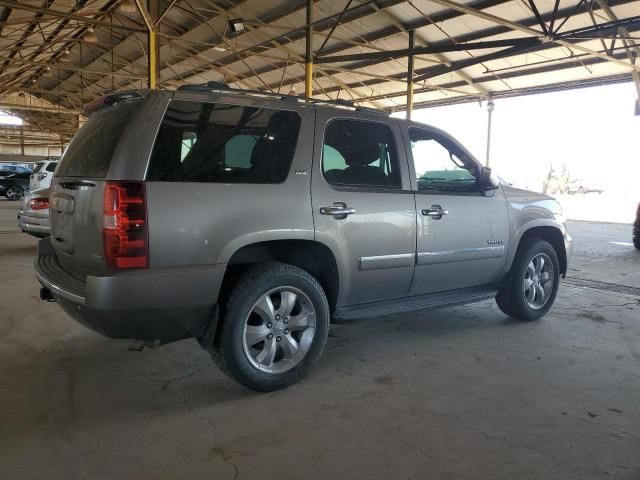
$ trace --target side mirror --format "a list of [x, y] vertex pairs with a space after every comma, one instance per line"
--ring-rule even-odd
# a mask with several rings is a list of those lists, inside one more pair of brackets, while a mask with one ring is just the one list
[[478, 183], [482, 192], [498, 189], [499, 185], [499, 181], [496, 175], [493, 174], [491, 169], [487, 167], [482, 167], [481, 171], [479, 176]]

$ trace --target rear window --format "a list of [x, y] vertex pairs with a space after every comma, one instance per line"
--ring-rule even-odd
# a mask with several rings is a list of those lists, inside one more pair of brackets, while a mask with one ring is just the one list
[[165, 114], [153, 151], [147, 181], [237, 183], [282, 183], [286, 179], [294, 156], [301, 120], [297, 113], [290, 111], [231, 105], [181, 101], [173, 101]]
[[49, 172], [54, 172], [57, 166], [57, 163], [49, 163], [46, 168], [46, 171]]
[[104, 178], [108, 171], [115, 148], [130, 118], [133, 111], [140, 102], [130, 102], [107, 108], [92, 115], [85, 124], [73, 138], [62, 156], [57, 174], [58, 177], [81, 177]]
[[33, 170], [33, 173], [38, 173], [40, 171], [44, 164], [44, 162], [38, 162]]

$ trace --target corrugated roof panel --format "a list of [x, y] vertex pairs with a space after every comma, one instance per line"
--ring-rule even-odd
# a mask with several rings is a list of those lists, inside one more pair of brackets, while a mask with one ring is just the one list
[[[305, 2], [301, 0], [243, 1], [234, 6], [230, 1], [213, 3], [207, 0], [191, 0], [185, 4], [176, 1], [164, 18], [159, 31], [172, 37], [160, 37], [161, 87], [174, 87], [184, 82], [227, 79], [244, 88], [272, 89], [303, 90], [305, 42]], [[114, 38], [106, 26], [95, 26], [100, 45], [92, 46], [76, 41], [68, 45], [72, 54], [65, 62], [54, 56], [66, 45], [64, 39], [83, 34], [83, 23], [60, 21], [40, 22], [42, 33], [34, 32], [21, 47], [21, 57], [13, 55], [14, 64], [4, 67], [0, 90], [18, 87], [38, 94], [67, 108], [80, 104], [78, 91], [100, 94], [114, 88], [136, 88], [146, 84], [147, 66], [143, 32], [134, 33], [114, 27]], [[498, 19], [483, 18], [443, 6], [436, 0], [413, 0], [383, 8], [394, 0], [378, 0], [374, 2], [353, 1], [347, 14], [326, 42], [325, 52], [341, 55], [404, 49], [408, 46], [408, 35], [402, 29], [410, 25], [424, 25], [416, 30], [416, 44], [446, 44], [526, 37], [540, 28], [526, 0], [457, 0], [464, 5], [490, 5], [482, 11]], [[460, 98], [533, 88], [605, 78], [619, 79], [619, 74], [628, 74], [629, 68], [589, 57], [577, 47], [569, 48], [545, 43], [541, 49], [488, 60], [418, 83], [416, 101], [456, 101]], [[344, 98], [361, 94], [372, 104], [397, 107], [405, 102], [404, 85], [407, 57], [390, 60], [354, 60], [343, 63], [316, 66], [316, 90]], [[314, 49], [323, 44], [348, 0], [317, 0], [314, 4], [314, 18], [322, 28], [314, 28]], [[493, 48], [419, 55], [414, 64], [419, 74], [431, 71], [438, 65], [469, 61], [501, 50]], [[21, 23], [34, 17], [34, 13], [14, 8], [1, 26], [0, 46], [9, 55], [24, 33]], [[640, 0], [608, 0], [615, 15], [623, 19], [640, 15]], [[579, 9], [561, 28], [564, 33], [576, 28], [592, 27], [592, 19], [582, 3]], [[75, 13], [86, 16], [101, 15], [102, 20], [109, 17], [99, 10], [109, 5], [108, 0], [97, 0]], [[242, 16], [247, 27], [246, 32], [235, 37], [227, 33], [227, 19]], [[549, 19], [557, 0], [534, 0], [541, 14]], [[55, 0], [51, 7], [70, 12], [76, 8], [75, 0]], [[609, 22], [609, 18], [596, 2], [591, 2], [596, 23]], [[140, 20], [116, 15], [113, 20], [140, 29]], [[577, 0], [560, 0], [558, 8], [566, 13], [577, 4]], [[500, 24], [516, 22], [534, 29], [523, 32]], [[597, 39], [580, 44], [591, 49], [603, 50], [602, 42]], [[41, 48], [42, 34], [57, 36], [47, 48]], [[422, 91], [428, 84], [439, 86], [443, 91]], [[633, 36], [640, 37], [639, 24], [631, 28]], [[69, 92], [68, 100], [54, 95], [61, 91]], [[618, 49], [613, 53], [625, 60], [625, 51]], [[284, 72], [282, 68], [288, 59], [293, 61]], [[556, 28], [564, 21], [562, 16], [555, 21]], [[429, 24], [429, 19], [439, 19], [436, 24]], [[51, 74], [43, 69], [52, 64]], [[392, 99], [379, 98], [385, 95], [393, 95]], [[470, 87], [469, 79], [479, 83]], [[167, 7], [173, 2], [162, 0]]]
[[448, 10], [448, 9], [428, 0], [413, 0], [410, 2], [402, 3], [389, 8], [387, 10], [402, 22], [406, 24], [410, 23], [420, 17], [426, 17], [435, 16]]

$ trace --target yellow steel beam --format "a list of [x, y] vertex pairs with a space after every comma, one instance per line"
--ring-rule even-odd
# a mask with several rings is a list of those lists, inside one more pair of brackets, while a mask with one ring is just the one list
[[313, 20], [313, 0], [307, 0], [306, 15], [306, 45], [305, 68], [305, 97], [308, 98], [312, 97], [313, 93], [313, 87], [312, 89], [313, 81], [313, 32], [312, 28]]
[[157, 86], [158, 62], [157, 64], [158, 56], [158, 50], [157, 39], [155, 30], [150, 30], [148, 36], [149, 34], [149, 44], [148, 67], [148, 85], [150, 89], [155, 89]]

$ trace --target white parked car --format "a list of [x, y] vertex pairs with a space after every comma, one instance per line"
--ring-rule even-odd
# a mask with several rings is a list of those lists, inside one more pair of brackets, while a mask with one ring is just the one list
[[34, 191], [44, 189], [49, 189], [53, 175], [58, 163], [58, 159], [46, 159], [37, 163], [30, 177], [29, 190]]
[[604, 190], [604, 186], [596, 181], [586, 181], [583, 179], [573, 179], [567, 183], [565, 189], [565, 193], [570, 194], [576, 194], [574, 193], [584, 194], [594, 192], [601, 194]]

